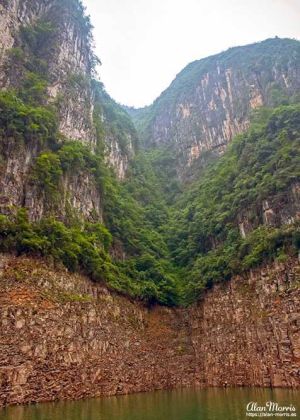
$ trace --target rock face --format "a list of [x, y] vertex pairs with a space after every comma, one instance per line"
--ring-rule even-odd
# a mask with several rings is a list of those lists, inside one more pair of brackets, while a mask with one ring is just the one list
[[104, 151], [106, 163], [113, 168], [119, 180], [123, 180], [125, 178], [130, 162], [134, 156], [138, 145], [138, 138], [136, 130], [130, 117], [125, 110], [112, 99], [106, 92], [101, 83], [95, 83], [94, 86], [96, 110], [100, 113], [99, 117], [100, 117], [104, 127], [103, 133], [105, 149]]
[[91, 220], [95, 219], [102, 220], [102, 198], [94, 178], [91, 173], [83, 171], [69, 171], [59, 180], [59, 189], [61, 193], [61, 200], [58, 204], [44, 189], [40, 188], [32, 177], [34, 164], [37, 157], [41, 154], [42, 150], [39, 145], [32, 142], [26, 144], [20, 143], [15, 138], [8, 138], [3, 140], [2, 165], [0, 175], [0, 213], [5, 214], [10, 214], [13, 208], [23, 206], [27, 209], [30, 220], [37, 221], [51, 212], [54, 212], [61, 220], [66, 220], [71, 213], [77, 216], [81, 219]]
[[[103, 86], [92, 81], [94, 67], [96, 59], [92, 51], [91, 26], [79, 1], [38, 0], [34, 1], [22, 0], [0, 2], [0, 88], [4, 90], [12, 88], [18, 88], [26, 76], [33, 69], [23, 68], [26, 54], [34, 58], [33, 71], [40, 66], [47, 72], [47, 91], [43, 98], [44, 104], [52, 104], [56, 109], [59, 133], [67, 139], [80, 141], [93, 152], [98, 152], [99, 141], [103, 143], [102, 151], [109, 166], [113, 167], [119, 180], [125, 177], [129, 162], [135, 152], [136, 133], [133, 126], [124, 128], [120, 122], [116, 133], [115, 122], [107, 111], [106, 106], [109, 100], [111, 109], [125, 113], [104, 91]], [[0, 152], [0, 212], [7, 213], [14, 206], [26, 206], [31, 220], [39, 220], [48, 213], [50, 200], [45, 192], [38, 191], [32, 180], [32, 169], [37, 158], [47, 147], [38, 144], [34, 139], [24, 143], [13, 137], [7, 136], [1, 139]], [[70, 209], [83, 219], [102, 219], [102, 197], [95, 184], [95, 180], [90, 173], [74, 171], [62, 177], [59, 185], [63, 198], [60, 207], [53, 212], [64, 221]], [[40, 24], [40, 32], [38, 36], [34, 33], [36, 24]], [[120, 144], [120, 137], [127, 137], [126, 146]], [[101, 136], [97, 132], [97, 124], [102, 123]], [[33, 36], [37, 37], [38, 45], [31, 40]], [[97, 113], [98, 123], [94, 120]]]
[[211, 151], [222, 153], [232, 138], [243, 131], [248, 127], [250, 114], [256, 108], [263, 105], [273, 106], [298, 93], [300, 86], [300, 42], [295, 40], [270, 39], [260, 43], [231, 49], [226, 52], [191, 63], [180, 73], [172, 83], [151, 106], [140, 110], [128, 109], [140, 130], [145, 147], [166, 147], [174, 149], [177, 156], [178, 171], [179, 175], [186, 172], [186, 166], [189, 166], [206, 152]]
[[193, 385], [210, 386], [255, 386], [300, 387], [299, 285], [300, 269], [297, 261], [291, 260], [285, 264], [271, 266], [258, 270], [208, 291], [202, 301], [189, 309], [171, 309], [160, 307], [147, 308], [140, 304], [113, 294], [103, 287], [93, 285], [83, 277], [48, 268], [42, 262], [32, 259], [1, 256], [1, 289], [0, 336], [1, 340], [0, 375], [1, 404], [8, 404], [61, 399], [73, 399], [91, 396], [123, 394], [134, 392]]
[[27, 28], [38, 22], [46, 22], [53, 26], [53, 31], [42, 44], [45, 51], [42, 58], [47, 69], [49, 83], [48, 87], [49, 101], [57, 103], [58, 111], [59, 130], [65, 136], [70, 139], [80, 140], [92, 149], [96, 148], [96, 131], [93, 116], [95, 107], [102, 109], [101, 120], [107, 123], [107, 129], [103, 134], [103, 138], [106, 148], [107, 160], [116, 171], [119, 178], [124, 178], [127, 169], [129, 159], [134, 153], [135, 133], [122, 127], [129, 139], [129, 148], [120, 152], [119, 139], [115, 134], [111, 134], [110, 119], [103, 110], [101, 100], [105, 95], [115, 107], [119, 107], [106, 93], [99, 96], [92, 81], [93, 74], [97, 59], [93, 53], [92, 44], [91, 25], [88, 18], [84, 14], [84, 10], [77, 0], [68, 1], [52, 0], [39, 0], [33, 1], [25, 0], [1, 1], [0, 8], [0, 88], [16, 87], [19, 81], [18, 69], [11, 62], [11, 51], [18, 48], [23, 50], [26, 48], [22, 39], [22, 29]]
[[[300, 387], [299, 264], [294, 258], [285, 263], [264, 267], [207, 291], [199, 303], [187, 309], [173, 309], [157, 306], [149, 307], [115, 294], [79, 275], [73, 275], [58, 267], [49, 267], [48, 261], [6, 255], [0, 257], [0, 405], [104, 395], [111, 395], [183, 386], [267, 386]], [[92, 80], [94, 58], [91, 47], [90, 25], [78, 0], [1, 0], [0, 7], [0, 85], [1, 90], [20, 89], [24, 68], [13, 59], [29, 53], [23, 35], [35, 38], [35, 25], [39, 24], [40, 37], [47, 35], [45, 53], [32, 65], [46, 69], [47, 77], [46, 92], [40, 104], [43, 110], [49, 105], [57, 111], [58, 134], [52, 149], [33, 137], [16, 136], [3, 129], [0, 134], [0, 213], [14, 212], [18, 207], [26, 207], [31, 220], [36, 221], [49, 214], [67, 222], [76, 214], [84, 221], [102, 221], [103, 199], [96, 165], [93, 158], [78, 167], [55, 165], [66, 139], [74, 139], [87, 146], [89, 157], [99, 153], [108, 164], [114, 168], [119, 179], [123, 179], [136, 148], [137, 136], [127, 113], [109, 97], [101, 84]], [[141, 131], [145, 147], [164, 147], [171, 150], [176, 159], [179, 176], [184, 175], [185, 169], [211, 151], [220, 154], [234, 136], [247, 128], [251, 111], [261, 105], [273, 105], [295, 95], [300, 86], [300, 42], [274, 39], [263, 43], [236, 49], [189, 65], [150, 108], [130, 111]], [[237, 223], [243, 236], [259, 225], [281, 226], [299, 218], [299, 184], [295, 181], [287, 193], [274, 196], [239, 215]], [[33, 177], [36, 163], [43, 154], [48, 183], [39, 188], [39, 179]], [[112, 254], [120, 259], [126, 258], [122, 245], [117, 242]], [[83, 161], [85, 156], [74, 144], [73, 155]], [[59, 201], [53, 190], [53, 185], [60, 191]], [[59, 181], [51, 184], [53, 172]]]
[[291, 224], [300, 219], [300, 186], [299, 182], [292, 182], [287, 191], [283, 191], [274, 195], [267, 200], [261, 200], [260, 205], [256, 203], [256, 204], [245, 209], [238, 215], [237, 222], [241, 236], [244, 238], [252, 231], [256, 228], [261, 225], [276, 227], [279, 227]]
[[66, 137], [83, 141], [93, 146], [95, 145], [95, 134], [92, 121], [93, 108], [91, 87], [89, 81], [79, 89], [75, 89], [70, 80], [73, 77], [83, 75], [87, 80], [91, 76], [93, 56], [88, 32], [83, 20], [82, 12], [75, 2], [60, 2], [56, 0], [41, 0], [37, 1], [19, 0], [14, 0], [0, 4], [0, 37], [2, 46], [0, 54], [1, 78], [2, 87], [15, 86], [16, 82], [14, 71], [10, 68], [5, 72], [9, 59], [9, 51], [13, 48], [23, 48], [20, 29], [32, 25], [39, 20], [52, 23], [55, 30], [51, 37], [51, 48], [44, 57], [49, 75], [49, 84], [48, 88], [50, 96], [54, 99], [59, 95], [64, 99], [61, 105], [59, 118], [60, 130]]
[[300, 346], [299, 323], [299, 282], [300, 276], [299, 265], [285, 265], [267, 267], [254, 271], [244, 278], [238, 277], [232, 280], [229, 284], [220, 286], [207, 293], [203, 301], [189, 312], [191, 324], [193, 345], [196, 350], [196, 366], [199, 367], [197, 373], [200, 382], [213, 386], [250, 386], [283, 387], [299, 387], [300, 383], [299, 379], [300, 365], [299, 352]]

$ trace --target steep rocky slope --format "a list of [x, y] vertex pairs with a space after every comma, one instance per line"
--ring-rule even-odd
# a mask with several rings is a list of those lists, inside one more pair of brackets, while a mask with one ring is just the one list
[[[42, 143], [35, 138], [42, 134], [36, 126], [46, 118], [51, 119], [44, 129], [52, 140], [60, 136], [70, 140], [77, 140], [86, 145], [92, 151], [98, 149], [102, 143], [105, 150], [105, 159], [115, 170], [120, 179], [124, 178], [129, 160], [133, 157], [136, 144], [136, 134], [132, 125], [126, 121], [126, 115], [105, 92], [101, 84], [92, 82], [92, 78], [97, 62], [92, 50], [91, 24], [79, 1], [33, 1], [17, 0], [10, 2], [0, 2], [0, 37], [1, 41], [0, 60], [0, 86], [6, 90], [14, 89], [28, 107], [19, 108], [19, 113], [26, 116], [28, 125], [30, 118], [33, 130], [27, 134], [25, 145], [12, 131], [4, 133], [2, 150], [3, 156], [0, 181], [1, 189], [1, 207], [5, 210], [12, 206], [27, 206], [32, 220], [37, 220], [48, 213], [50, 200], [32, 184], [32, 168], [37, 157], [44, 151], [49, 149], [49, 139]], [[103, 209], [103, 198], [98, 190], [92, 175], [85, 171], [67, 171], [59, 182], [64, 204], [55, 212], [65, 219], [67, 211], [73, 210], [82, 217], [90, 219], [94, 213], [101, 220]], [[124, 118], [119, 121], [121, 136], [116, 133], [114, 120], [116, 114]], [[2, 114], [4, 105], [2, 101]]]
[[[17, 0], [9, 2], [1, 2], [0, 8], [1, 38], [2, 43], [0, 63], [2, 69], [1, 76], [1, 86], [7, 86], [19, 84], [24, 76], [23, 60], [25, 56], [16, 56], [16, 54], [29, 53], [37, 55], [36, 65], [38, 60], [44, 60], [48, 75], [49, 83], [47, 87], [50, 97], [56, 98], [58, 94], [65, 100], [60, 109], [59, 119], [60, 129], [67, 137], [88, 142], [95, 146], [95, 136], [92, 118], [93, 110], [91, 86], [87, 78], [91, 76], [94, 58], [91, 47], [90, 30], [90, 24], [88, 19], [83, 17], [83, 11], [78, 2], [72, 1], [65, 2], [51, 1], [36, 1]], [[72, 93], [70, 78], [81, 75], [87, 80], [86, 86]], [[40, 29], [40, 37], [34, 37]], [[39, 27], [34, 25], [39, 23]]]
[[[21, 1], [1, 2], [0, 10], [2, 46], [0, 58], [1, 88], [0, 97], [0, 201], [1, 249], [6, 250], [52, 256], [64, 262], [69, 269], [78, 270], [83, 269], [93, 280], [101, 281], [105, 280], [116, 288], [132, 295], [162, 296], [159, 300], [174, 301], [175, 280], [172, 275], [166, 275], [164, 267], [156, 270], [156, 276], [160, 284], [156, 286], [149, 274], [140, 273], [135, 267], [137, 258], [143, 257], [146, 249], [151, 250], [152, 258], [158, 261], [166, 258], [167, 250], [162, 238], [156, 231], [152, 233], [151, 217], [147, 217], [142, 204], [137, 201], [123, 184], [136, 152], [138, 144], [137, 134], [129, 115], [106, 93], [102, 83], [94, 79], [97, 62], [92, 50], [91, 24], [79, 0]], [[160, 291], [170, 287], [170, 298]], [[169, 262], [164, 260], [164, 265], [168, 268]]]
[[208, 165], [199, 178], [190, 185], [180, 194], [171, 219], [171, 233], [169, 241], [173, 257], [185, 271], [187, 280], [195, 290], [230, 277], [256, 266], [269, 259], [285, 259], [290, 252], [297, 252], [298, 244], [300, 208], [299, 204], [299, 181], [300, 107], [296, 104], [258, 111], [259, 121], [253, 120], [250, 129], [246, 133], [235, 138], [222, 156]]
[[172, 309], [158, 306], [150, 308], [116, 295], [99, 286], [93, 285], [84, 277], [71, 275], [59, 269], [48, 269], [42, 262], [32, 259], [1, 256], [1, 293], [0, 334], [1, 344], [0, 367], [0, 404], [23, 403], [61, 399], [73, 399], [93, 396], [121, 394], [185, 386], [250, 386], [299, 387], [300, 336], [299, 331], [299, 265], [295, 260], [263, 268], [208, 291], [199, 303], [187, 309]]
[[[175, 305], [185, 302], [190, 291], [197, 298], [198, 290], [251, 268], [269, 259], [284, 258], [297, 252], [299, 207], [299, 108], [297, 101], [299, 86], [299, 41], [275, 39], [244, 47], [235, 48], [221, 54], [190, 64], [152, 106], [144, 110], [131, 111], [147, 151], [142, 151], [133, 158], [138, 148], [137, 134], [128, 114], [108, 96], [101, 83], [92, 79], [98, 59], [93, 55], [91, 25], [79, 0], [17, 1], [1, 3], [3, 49], [0, 58], [2, 90], [0, 96], [0, 152], [1, 160], [0, 233], [2, 250], [50, 257], [61, 262], [70, 270], [82, 270], [96, 281], [105, 281], [119, 291], [153, 302]], [[258, 112], [246, 134], [235, 139], [231, 148], [225, 147], [234, 135], [248, 128], [251, 110], [264, 104], [271, 106]], [[191, 162], [192, 183], [177, 182], [175, 172], [182, 176]], [[226, 151], [223, 157], [213, 161], [212, 154], [218, 155], [221, 149]], [[194, 154], [195, 140], [199, 147]], [[113, 167], [115, 175], [108, 168]]]
[[5, 404], [113, 394], [190, 385], [219, 386], [278, 386], [299, 387], [299, 301], [300, 133], [299, 76], [300, 58], [299, 41], [275, 39], [236, 49], [190, 64], [150, 108], [142, 110], [128, 110], [136, 124], [140, 138], [127, 112], [111, 99], [100, 82], [93, 79], [97, 60], [92, 51], [91, 25], [79, 0], [15, 0], [10, 2], [2, 0], [0, 4], [0, 210], [0, 307], [0, 340], [2, 344], [0, 359], [0, 403]]
[[156, 99], [152, 105], [143, 109], [128, 109], [139, 129], [140, 134], [146, 148], [157, 147], [171, 148], [176, 156], [177, 171], [179, 175], [184, 175], [188, 166], [211, 150], [218, 154], [222, 153], [234, 136], [245, 131], [248, 126], [251, 111], [261, 106], [275, 106], [291, 97], [299, 95], [300, 79], [300, 42], [295, 40], [274, 38], [252, 45], [233, 48], [220, 54], [190, 63], [187, 67], [180, 72], [168, 88]]

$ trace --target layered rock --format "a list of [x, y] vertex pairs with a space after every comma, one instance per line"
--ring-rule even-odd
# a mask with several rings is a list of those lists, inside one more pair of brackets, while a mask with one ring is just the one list
[[124, 153], [121, 149], [119, 143], [113, 138], [109, 138], [109, 134], [106, 140], [106, 160], [108, 164], [114, 168], [117, 174], [119, 180], [124, 180], [128, 169], [130, 160], [134, 155], [134, 148], [132, 142], [133, 138], [129, 133], [127, 136], [128, 146], [127, 153]]
[[[113, 167], [119, 180], [125, 177], [129, 162], [135, 151], [136, 134], [133, 127], [129, 129], [117, 121], [119, 132], [115, 132], [110, 116], [106, 115], [102, 94], [98, 94], [104, 87], [99, 87], [92, 80], [96, 59], [92, 50], [91, 26], [79, 1], [14, 0], [10, 2], [2, 1], [0, 5], [0, 86], [3, 90], [19, 87], [29, 70], [24, 67], [25, 56], [29, 62], [32, 57], [36, 60], [33, 70], [41, 64], [47, 75], [47, 91], [43, 98], [44, 105], [49, 104], [54, 105], [57, 113], [58, 130], [64, 139], [81, 141], [93, 152], [104, 154], [106, 163]], [[2, 138], [0, 166], [0, 212], [7, 213], [14, 207], [26, 206], [31, 220], [38, 220], [46, 215], [52, 200], [45, 191], [39, 191], [32, 179], [32, 169], [40, 153], [47, 149], [47, 145], [38, 144], [35, 140], [23, 142], [13, 137]], [[65, 174], [59, 183], [62, 199], [59, 209], [55, 209], [55, 214], [65, 221], [70, 210], [84, 220], [102, 219], [102, 196], [91, 173], [84, 171]], [[42, 24], [38, 40], [41, 44], [36, 56], [24, 38], [24, 31], [29, 30], [28, 40], [31, 40], [37, 24]], [[128, 147], [122, 147], [119, 140], [122, 136], [128, 138]], [[103, 125], [100, 137], [96, 130], [99, 123]], [[105, 94], [114, 108], [118, 109], [118, 105]], [[104, 144], [99, 153], [99, 141]], [[95, 121], [96, 107], [98, 122]]]
[[290, 99], [299, 92], [300, 84], [300, 43], [295, 40], [276, 39], [242, 47], [233, 48], [223, 53], [191, 63], [180, 73], [172, 83], [151, 106], [140, 110], [129, 109], [144, 141], [145, 147], [163, 147], [172, 148], [177, 156], [178, 171], [179, 175], [186, 174], [186, 168], [210, 150], [218, 154], [223, 152], [233, 137], [247, 129], [251, 112], [259, 106], [273, 106]]
[[82, 170], [78, 171], [67, 171], [61, 178], [57, 187], [57, 191], [61, 197], [58, 203], [49, 192], [39, 186], [33, 176], [33, 169], [36, 159], [42, 151], [41, 147], [34, 142], [27, 143], [20, 143], [12, 137], [3, 141], [5, 150], [2, 155], [2, 164], [0, 176], [0, 212], [3, 214], [9, 214], [17, 208], [24, 207], [28, 210], [28, 216], [31, 221], [37, 221], [50, 213], [54, 214], [61, 219], [67, 221], [71, 213], [79, 219], [92, 220], [102, 220], [102, 200], [101, 193], [92, 173]]
[[261, 225], [276, 227], [280, 227], [285, 225], [289, 225], [300, 219], [300, 186], [299, 182], [292, 182], [289, 188], [285, 191], [279, 192], [270, 197], [268, 200], [263, 200], [258, 203], [255, 203], [242, 211], [237, 218], [237, 222], [241, 236], [244, 238], [252, 231], [256, 228]]
[[299, 265], [296, 260], [264, 267], [242, 277], [238, 277], [207, 292], [199, 303], [187, 309], [173, 309], [156, 306], [151, 308], [112, 293], [104, 287], [93, 285], [86, 279], [78, 275], [71, 275], [62, 270], [48, 268], [41, 262], [33, 259], [1, 256], [1, 292], [0, 335], [1, 339], [0, 374], [1, 404], [7, 404], [60, 399], [73, 399], [91, 396], [123, 394], [134, 392], [193, 385], [210, 386], [263, 386], [300, 387], [299, 287], [300, 275]]
[[[47, 1], [43, 0], [36, 1], [20, 0], [15, 0], [11, 2], [5, 2], [0, 5], [0, 24], [1, 28], [0, 37], [2, 46], [0, 54], [1, 82], [2, 87], [15, 86], [16, 82], [14, 71], [10, 66], [6, 69], [10, 61], [9, 53], [12, 48], [24, 48], [19, 29], [33, 25], [38, 21], [48, 22], [53, 25], [54, 31], [51, 35], [51, 47], [45, 56], [46, 64], [49, 77], [49, 93], [53, 100], [59, 96], [64, 99], [60, 107], [59, 123], [61, 132], [68, 138], [79, 139], [93, 146], [96, 140], [92, 121], [93, 107], [91, 86], [87, 79], [91, 77], [93, 54], [91, 48], [89, 28], [76, 1], [70, 2], [60, 2], [56, 0]], [[85, 86], [72, 86], [70, 79], [75, 76], [81, 76], [86, 78], [87, 82]]]
[[300, 276], [299, 263], [290, 263], [285, 264], [276, 264], [255, 270], [244, 277], [237, 277], [228, 283], [214, 287], [212, 291], [208, 292], [200, 303], [189, 312], [191, 322], [193, 346], [196, 354], [197, 378], [206, 385], [215, 386], [253, 386], [276, 387], [299, 387], [300, 350], [299, 317], [299, 284]]

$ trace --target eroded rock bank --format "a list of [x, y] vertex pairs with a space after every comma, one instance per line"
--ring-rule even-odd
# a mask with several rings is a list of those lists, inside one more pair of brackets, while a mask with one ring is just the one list
[[173, 309], [157, 306], [150, 308], [113, 293], [81, 276], [67, 273], [64, 269], [51, 268], [48, 264], [31, 258], [7, 256], [1, 256], [0, 379], [1, 405], [9, 404], [48, 401], [59, 399], [78, 399], [92, 396], [111, 395], [195, 385], [208, 386], [255, 386], [300, 387], [300, 339], [299, 292], [300, 270], [299, 263], [295, 259], [281, 264], [275, 264], [255, 271], [244, 277], [238, 277], [207, 292], [199, 303], [187, 309]]

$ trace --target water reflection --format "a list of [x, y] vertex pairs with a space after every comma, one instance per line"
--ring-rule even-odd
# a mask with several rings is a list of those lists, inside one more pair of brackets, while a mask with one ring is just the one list
[[225, 389], [211, 388], [209, 389], [188, 389], [169, 391], [164, 391], [116, 397], [91, 399], [73, 402], [62, 402], [41, 404], [28, 406], [9, 407], [0, 411], [0, 420], [121, 420], [239, 420], [246, 419], [246, 405], [252, 400], [263, 406], [268, 401], [273, 401], [286, 406], [292, 404], [297, 407], [298, 418], [300, 414], [299, 407], [296, 402], [300, 400], [300, 391], [285, 390], [279, 389], [274, 390], [254, 388]]

